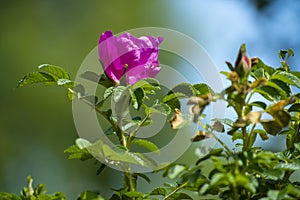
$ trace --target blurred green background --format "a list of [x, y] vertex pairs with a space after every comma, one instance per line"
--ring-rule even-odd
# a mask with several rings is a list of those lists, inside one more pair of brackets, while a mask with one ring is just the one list
[[[255, 54], [263, 55], [268, 61], [273, 62], [279, 48], [286, 48], [293, 47], [297, 49], [299, 41], [288, 34], [297, 33], [298, 29], [293, 27], [287, 35], [273, 35], [273, 39], [264, 37], [268, 33], [266, 29], [259, 29], [256, 34], [252, 33], [264, 22], [257, 22], [257, 19], [263, 19], [269, 30], [279, 30], [278, 26], [272, 26], [273, 22], [277, 18], [269, 14], [277, 8], [267, 1], [245, 1], [241, 4], [236, 1], [210, 1], [206, 3], [202, 1], [141, 1], [91, 0], [87, 1], [73, 0], [41, 0], [15, 1], [1, 0], [0, 13], [0, 60], [1, 64], [0, 83], [0, 110], [1, 114], [0, 123], [0, 191], [13, 192], [18, 193], [26, 183], [26, 175], [32, 175], [36, 183], [45, 183], [49, 192], [62, 191], [67, 194], [68, 199], [74, 199], [80, 191], [88, 190], [100, 190], [105, 195], [109, 194], [108, 189], [122, 183], [116, 183], [121, 174], [108, 169], [102, 176], [96, 176], [97, 165], [92, 162], [82, 162], [75, 160], [68, 160], [63, 150], [74, 143], [77, 134], [73, 123], [71, 105], [62, 88], [39, 85], [15, 89], [18, 80], [41, 64], [49, 63], [64, 67], [74, 77], [80, 64], [89, 52], [97, 45], [100, 34], [110, 28], [115, 34], [129, 29], [148, 26], [169, 28], [180, 31], [194, 38], [203, 45], [218, 66], [222, 69], [225, 60], [233, 60], [240, 43], [245, 42], [251, 44], [250, 50]], [[266, 52], [267, 43], [272, 43]], [[287, 18], [288, 23], [296, 23], [291, 20]], [[283, 36], [287, 40], [277, 40]], [[279, 4], [275, 0], [273, 5]], [[155, 184], [161, 184], [158, 180]]]

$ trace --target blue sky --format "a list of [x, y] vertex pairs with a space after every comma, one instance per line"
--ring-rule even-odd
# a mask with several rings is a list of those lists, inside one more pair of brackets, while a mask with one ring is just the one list
[[174, 3], [169, 2], [171, 6], [171, 12], [175, 19], [173, 19], [171, 26], [176, 26], [176, 30], [181, 31], [197, 40], [207, 51], [217, 66], [225, 70], [224, 60], [228, 60], [233, 62], [237, 53], [239, 47], [241, 43], [246, 43], [249, 55], [252, 56], [259, 56], [267, 64], [274, 66], [279, 66], [278, 50], [290, 48], [294, 50], [296, 57], [291, 60], [292, 68], [300, 70], [299, 64], [300, 44], [300, 20], [299, 22], [300, 1], [294, 1], [290, 0], [286, 1], [275, 0], [267, 7], [259, 12], [250, 1], [224, 1], [218, 0], [204, 1], [190, 0], [188, 1], [178, 1]]

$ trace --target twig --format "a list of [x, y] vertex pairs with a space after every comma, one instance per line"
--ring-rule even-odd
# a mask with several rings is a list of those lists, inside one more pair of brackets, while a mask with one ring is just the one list
[[173, 191], [169, 194], [163, 198], [163, 200], [167, 200], [169, 198], [174, 194], [184, 187], [189, 183], [187, 182], [184, 183], [180, 185], [176, 188], [175, 189], [174, 191]]

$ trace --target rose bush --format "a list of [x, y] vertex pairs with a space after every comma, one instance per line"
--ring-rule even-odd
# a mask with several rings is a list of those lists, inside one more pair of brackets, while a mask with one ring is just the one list
[[[115, 146], [109, 146], [101, 136], [97, 141], [92, 142], [82, 138], [76, 139], [75, 144], [64, 151], [69, 154], [69, 159], [79, 159], [83, 161], [93, 159], [101, 162], [96, 174], [102, 173], [106, 165], [114, 168], [123, 171], [123, 188], [114, 189], [110, 197], [102, 197], [102, 188], [96, 191], [86, 191], [79, 194], [78, 200], [152, 200], [156, 199], [171, 200], [194, 199], [270, 200], [300, 199], [300, 182], [292, 176], [300, 170], [300, 72], [291, 70], [287, 60], [295, 54], [291, 49], [279, 51], [281, 67], [275, 68], [267, 65], [257, 57], [248, 57], [245, 44], [241, 45], [234, 65], [228, 62], [229, 71], [220, 72], [228, 78], [228, 86], [219, 92], [214, 91], [204, 83], [180, 83], [160, 97], [155, 96], [157, 91], [164, 92], [160, 86], [158, 80], [152, 78], [160, 71], [158, 59], [159, 45], [163, 39], [147, 36], [136, 38], [128, 33], [124, 33], [117, 37], [111, 31], [107, 31], [101, 35], [99, 43], [99, 56], [104, 68], [105, 73], [111, 84], [107, 85], [100, 81], [96, 82], [106, 88], [101, 96], [96, 96], [86, 93], [84, 85], [71, 81], [68, 73], [61, 67], [46, 64], [39, 66], [39, 70], [28, 74], [19, 82], [18, 87], [36, 83], [63, 86], [67, 88], [69, 98], [79, 100], [86, 104], [88, 109], [92, 108], [102, 117], [100, 123], [106, 120], [108, 126], [104, 133], [116, 142]], [[161, 154], [156, 141], [152, 142], [150, 138], [139, 138], [137, 134], [142, 127], [147, 126], [153, 123], [152, 116], [158, 113], [169, 117], [172, 129], [181, 129], [196, 122], [198, 129], [191, 141], [200, 143], [196, 152], [195, 164], [189, 165], [185, 163], [161, 163], [142, 152]], [[65, 200], [65, 196], [61, 192], [47, 195], [42, 185], [32, 187], [32, 179], [28, 177], [28, 187], [23, 190], [20, 196], [8, 193], [0, 193], [0, 199], [7, 200], [30, 200], [34, 199]], [[150, 183], [151, 179], [144, 173], [140, 173], [134, 170], [133, 166], [157, 172], [164, 171], [163, 176], [169, 178], [168, 182], [148, 192], [139, 192], [137, 179], [143, 179]], [[227, 107], [233, 111], [231, 116], [223, 118], [207, 119], [204, 109], [217, 101], [225, 101]], [[269, 137], [281, 137], [285, 135], [286, 145], [282, 151], [276, 152], [265, 149], [255, 141], [268, 141]], [[221, 148], [207, 147], [201, 146], [209, 139], [215, 139]], [[189, 114], [181, 112], [181, 100], [186, 100], [187, 104], [191, 106]], [[231, 141], [224, 142], [222, 138], [226, 132]], [[99, 78], [105, 76], [94, 73], [87, 73]], [[132, 110], [135, 116], [127, 118], [127, 114]], [[104, 104], [114, 102], [108, 109]]]
[[160, 70], [158, 58], [159, 50], [159, 45], [163, 40], [162, 36], [157, 38], [150, 36], [145, 36], [138, 38], [134, 37], [129, 33], [124, 33], [119, 36], [114, 36], [112, 31], [108, 30], [102, 34], [99, 41], [98, 50], [100, 60], [102, 63], [105, 72], [107, 76], [117, 84], [119, 84], [122, 77], [125, 76], [127, 84], [133, 84], [139, 80], [146, 78], [153, 78], [157, 75]]

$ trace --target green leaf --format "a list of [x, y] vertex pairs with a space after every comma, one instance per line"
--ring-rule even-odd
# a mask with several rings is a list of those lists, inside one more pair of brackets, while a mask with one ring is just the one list
[[214, 92], [208, 85], [204, 83], [199, 83], [201, 84], [194, 84], [193, 87], [196, 95], [202, 95], [210, 93], [213, 93], [214, 95]]
[[264, 62], [260, 59], [258, 59], [258, 63], [253, 66], [252, 65], [252, 70], [254, 70], [254, 71], [259, 69], [263, 69], [264, 71], [264, 77], [268, 78], [271, 75], [275, 72], [275, 69], [263, 63]]
[[158, 187], [159, 188], [156, 188], [149, 194], [154, 196], [155, 195], [167, 196], [165, 195], [167, 195], [167, 191], [166, 188]]
[[[146, 167], [148, 166], [147, 164], [147, 160], [144, 159], [139, 153], [135, 153], [129, 152], [129, 151], [119, 147], [116, 147], [116, 149], [112, 149], [111, 147], [107, 145], [102, 143], [102, 144], [100, 147], [99, 144], [95, 147], [97, 147], [102, 149], [104, 158], [105, 158], [111, 161], [120, 162], [130, 163]], [[102, 156], [100, 152], [100, 157]], [[89, 149], [91, 148], [89, 147], [88, 147]]]
[[81, 98], [79, 97], [85, 96], [85, 89], [83, 85], [79, 84], [76, 85], [72, 88], [74, 89], [72, 89], [76, 96], [76, 97]]
[[108, 88], [115, 85], [115, 83], [111, 80], [104, 74], [102, 74], [100, 75], [94, 72], [90, 71], [88, 71], [84, 72], [84, 73], [80, 75], [80, 77], [93, 82], [101, 85], [107, 88]]
[[139, 109], [141, 106], [143, 102], [143, 100], [145, 96], [144, 90], [142, 88], [138, 88], [133, 92], [131, 92], [131, 98], [132, 104], [134, 109], [139, 110]]
[[182, 93], [176, 92], [177, 93], [173, 93], [169, 94], [163, 98], [162, 102], [168, 105], [173, 111], [177, 108], [178, 109], [182, 108], [181, 107], [179, 99], [186, 98], [188, 98], [188, 96], [186, 96], [186, 95]]
[[167, 175], [170, 179], [174, 179], [178, 177], [179, 177], [180, 174], [186, 170], [186, 166], [177, 164], [172, 166], [168, 169], [168, 171]]
[[139, 164], [138, 162], [126, 153], [128, 151], [120, 148], [116, 150], [119, 150], [117, 151], [116, 151], [109, 146], [110, 145], [104, 144], [102, 143], [101, 147], [98, 144], [98, 148], [103, 148], [102, 149], [103, 153], [105, 158], [106, 158], [113, 161], [117, 161], [126, 162], [130, 163]]
[[169, 115], [171, 111], [171, 109], [167, 104], [161, 103], [159, 104], [157, 104], [150, 107], [146, 107], [145, 111], [146, 115], [149, 115], [155, 113], [159, 113], [165, 115]]
[[262, 96], [268, 100], [272, 101], [276, 101], [280, 100], [281, 96], [279, 92], [275, 89], [273, 87], [267, 86], [262, 86], [258, 88], [254, 88], [253, 91], [262, 95]]
[[21, 200], [21, 199], [18, 195], [14, 194], [12, 194], [4, 192], [0, 192], [0, 199], [3, 200]]
[[147, 181], [147, 183], [151, 184], [149, 183], [151, 183], [151, 179], [146, 175], [142, 173], [136, 173], [133, 175], [136, 175], [142, 178]]
[[45, 72], [51, 75], [55, 78], [56, 81], [60, 79], [65, 79], [69, 80], [70, 78], [69, 74], [62, 68], [54, 65], [47, 64], [43, 64], [38, 67], [40, 70]]
[[259, 134], [262, 140], [266, 140], [270, 138], [268, 136], [266, 132], [267, 131], [265, 131], [261, 129], [256, 129], [252, 132]]
[[268, 86], [273, 88], [277, 90], [280, 95], [281, 98], [279, 99], [286, 99], [290, 94], [290, 90], [288, 86], [283, 82], [281, 80], [273, 79], [274, 80], [267, 81], [264, 85], [264, 86]]
[[67, 79], [58, 79], [57, 81], [57, 85], [60, 86], [66, 86], [67, 88], [71, 88], [74, 84], [71, 80]]
[[296, 103], [292, 105], [288, 110], [288, 112], [300, 112], [300, 103]]
[[201, 162], [208, 159], [212, 156], [221, 156], [223, 151], [223, 148], [216, 148], [218, 149], [213, 149], [207, 154], [201, 158], [196, 162], [196, 166], [197, 165]]
[[238, 140], [239, 139], [243, 139], [243, 135], [242, 132], [238, 131], [235, 131], [232, 136], [232, 141]]
[[280, 59], [281, 58], [283, 60], [285, 60], [286, 54], [289, 52], [286, 50], [282, 50], [284, 49], [278, 51], [280, 52], [278, 54]]
[[264, 102], [258, 101], [253, 101], [255, 102], [251, 102], [249, 105], [261, 108], [264, 110], [265, 110], [267, 106]]
[[84, 148], [85, 149], [81, 149], [76, 145], [74, 145], [70, 147], [65, 150], [64, 153], [66, 153], [71, 154], [68, 157], [68, 159], [79, 159], [83, 161], [93, 158], [93, 157], [89, 152], [88, 150]]
[[38, 83], [44, 83], [46, 85], [53, 84], [57, 81], [52, 76], [46, 73], [42, 72], [33, 72], [28, 74], [20, 80], [17, 86], [18, 87], [24, 87], [22, 86]]
[[300, 71], [290, 71], [290, 73], [294, 75], [300, 79]]
[[144, 94], [154, 94], [156, 90], [159, 90], [160, 88], [159, 83], [156, 79], [152, 78], [144, 78], [146, 79], [142, 79], [137, 82], [133, 85], [132, 86], [132, 90], [134, 91], [139, 88], [144, 89], [142, 90], [146, 93]]
[[98, 83], [101, 75], [98, 74], [94, 72], [90, 71], [85, 71], [84, 73], [80, 75], [80, 77], [85, 79], [88, 80], [92, 81], [93, 82]]
[[274, 165], [274, 169], [278, 169], [285, 170], [295, 171], [300, 170], [300, 165], [299, 163], [295, 163], [296, 162], [292, 163], [280, 163], [275, 166]]
[[288, 84], [293, 85], [299, 88], [300, 88], [300, 79], [296, 76], [291, 73], [283, 71], [276, 73], [271, 76], [271, 80], [273, 79], [277, 79], [282, 81]]
[[104, 99], [107, 99], [111, 94], [112, 96], [113, 90], [114, 92], [115, 87], [110, 87], [106, 89], [104, 93]]
[[265, 74], [265, 72], [263, 68], [259, 68], [257, 69], [252, 72], [251, 71], [251, 76], [256, 80], [260, 79], [261, 78], [267, 78]]
[[184, 94], [188, 97], [193, 96], [197, 93], [196, 92], [193, 86], [194, 85], [192, 85], [188, 83], [181, 83], [177, 85], [167, 94], [175, 93], [179, 93]]
[[288, 50], [288, 55], [287, 59], [291, 57], [292, 56], [294, 56], [294, 52], [290, 47]]
[[105, 198], [101, 196], [101, 195], [91, 191], [84, 191], [86, 192], [81, 192], [78, 199], [76, 200], [105, 200]]
[[127, 192], [122, 195], [123, 196], [129, 197], [131, 199], [136, 199], [137, 197], [137, 200], [141, 200], [145, 198], [143, 198], [144, 196], [144, 194], [140, 192], [134, 191], [129, 191], [131, 192]]
[[187, 194], [185, 193], [176, 193], [172, 195], [171, 196], [170, 198], [174, 200], [184, 200], [182, 199], [186, 200], [188, 199], [189, 200], [193, 200], [193, 198]]
[[263, 175], [268, 179], [274, 180], [276, 181], [282, 179], [284, 175], [284, 170], [280, 169], [274, 169], [270, 170], [267, 170], [263, 171], [262, 175]]
[[88, 146], [92, 145], [88, 140], [81, 138], [77, 138], [75, 142], [77, 146], [81, 149], [87, 148]]
[[129, 107], [131, 95], [130, 93], [129, 86], [125, 87], [126, 86], [119, 86], [115, 88], [112, 95], [112, 98], [115, 104], [114, 105], [114, 113], [116, 114], [117, 124], [121, 123], [122, 119], [129, 113]]
[[143, 147], [147, 149], [151, 152], [153, 152], [159, 154], [160, 152], [158, 147], [153, 143], [147, 140], [140, 139], [136, 139], [132, 141], [132, 144], [135, 144]]
[[126, 96], [126, 92], [128, 92], [128, 87], [122, 86], [117, 86], [119, 87], [115, 87], [113, 90], [113, 91], [112, 95], [113, 93], [113, 98], [115, 102], [120, 102], [123, 98], [125, 94]]

